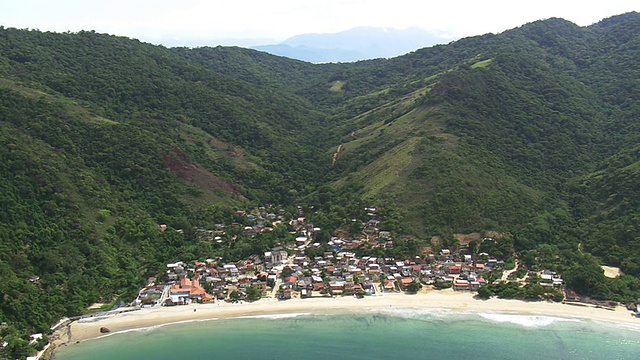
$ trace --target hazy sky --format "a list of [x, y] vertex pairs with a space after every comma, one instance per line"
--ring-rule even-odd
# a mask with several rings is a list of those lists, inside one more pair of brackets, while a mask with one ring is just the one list
[[253, 39], [235, 42], [239, 45], [251, 45], [277, 42], [294, 35], [306, 33], [332, 33], [360, 26], [391, 27], [402, 29], [416, 26], [453, 39], [492, 32], [497, 33], [532, 21], [554, 17], [561, 17], [582, 26], [591, 24], [607, 17], [631, 11], [640, 11], [640, 0], [545, 0], [529, 1], [507, 0], [458, 0], [256, 0], [102, 0], [0, 0], [0, 25], [7, 27], [25, 28], [59, 32], [89, 30], [134, 38], [147, 42], [169, 45], [204, 43], [199, 45], [229, 44], [228, 39]]

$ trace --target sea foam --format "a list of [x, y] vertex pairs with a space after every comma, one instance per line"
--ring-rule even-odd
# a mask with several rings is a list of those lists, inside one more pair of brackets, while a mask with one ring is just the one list
[[465, 315], [460, 312], [453, 312], [452, 310], [443, 308], [430, 308], [426, 309], [408, 308], [376, 308], [369, 311], [372, 313], [396, 317], [404, 319], [425, 320], [439, 320], [450, 317], [455, 314], [458, 315]]
[[244, 316], [234, 317], [234, 319], [278, 319], [293, 318], [303, 316], [311, 315], [311, 313], [283, 313], [279, 314], [275, 314], [255, 315], [250, 315]]
[[184, 320], [155, 325], [144, 327], [133, 328], [110, 332], [94, 338], [87, 340], [99, 339], [121, 334], [130, 333], [142, 333], [149, 332], [168, 326], [196, 323], [204, 322], [215, 321], [219, 320], [219, 318], [210, 318], [206, 319], [200, 319]]
[[525, 315], [508, 314], [488, 313], [479, 313], [478, 315], [485, 319], [489, 320], [496, 323], [511, 323], [513, 324], [531, 328], [538, 327], [545, 327], [557, 322], [581, 322], [581, 320], [577, 319], [554, 317], [547, 316]]

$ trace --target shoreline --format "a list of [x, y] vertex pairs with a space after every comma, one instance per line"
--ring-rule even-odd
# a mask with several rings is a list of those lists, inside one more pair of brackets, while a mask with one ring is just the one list
[[[88, 318], [75, 321], [55, 332], [51, 353], [59, 346], [72, 346], [77, 343], [112, 335], [117, 333], [173, 324], [221, 319], [226, 318], [295, 314], [327, 314], [389, 309], [444, 310], [515, 315], [551, 317], [597, 321], [634, 326], [640, 328], [640, 321], [633, 313], [621, 306], [612, 309], [589, 306], [575, 306], [568, 304], [548, 302], [528, 302], [520, 300], [491, 299], [485, 300], [476, 299], [472, 292], [442, 291], [430, 291], [413, 295], [398, 293], [386, 293], [358, 299], [351, 297], [295, 299], [281, 300], [266, 298], [250, 303], [226, 303], [196, 304], [168, 307], [160, 307], [123, 313], [96, 318]], [[102, 327], [109, 328], [109, 333], [100, 333]]]

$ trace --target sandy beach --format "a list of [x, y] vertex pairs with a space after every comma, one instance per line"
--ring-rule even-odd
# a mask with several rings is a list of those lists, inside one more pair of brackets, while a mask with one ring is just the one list
[[468, 312], [544, 316], [592, 320], [640, 326], [640, 318], [635, 317], [633, 313], [621, 306], [611, 309], [546, 302], [531, 302], [497, 299], [482, 300], [474, 298], [470, 292], [443, 291], [431, 291], [414, 295], [395, 293], [385, 293], [358, 299], [350, 297], [294, 299], [284, 301], [268, 298], [251, 303], [227, 303], [197, 304], [169, 307], [159, 307], [96, 318], [81, 319], [58, 331], [58, 338], [55, 345], [70, 344], [104, 336], [100, 331], [100, 327], [107, 327], [112, 333], [116, 332], [174, 323], [220, 318], [295, 313], [330, 313], [368, 311], [379, 309], [445, 309]]

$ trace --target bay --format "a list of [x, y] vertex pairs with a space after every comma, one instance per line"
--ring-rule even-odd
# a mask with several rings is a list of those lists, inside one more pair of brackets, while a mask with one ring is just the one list
[[220, 319], [168, 325], [119, 333], [60, 348], [55, 353], [55, 360], [98, 359], [173, 359], [178, 358], [225, 359], [396, 359], [400, 358], [433, 359], [453, 358], [458, 359], [636, 359], [640, 358], [640, 328], [592, 321], [539, 316], [484, 313], [467, 313], [444, 310], [380, 309], [373, 311], [325, 314], [288, 314]]

